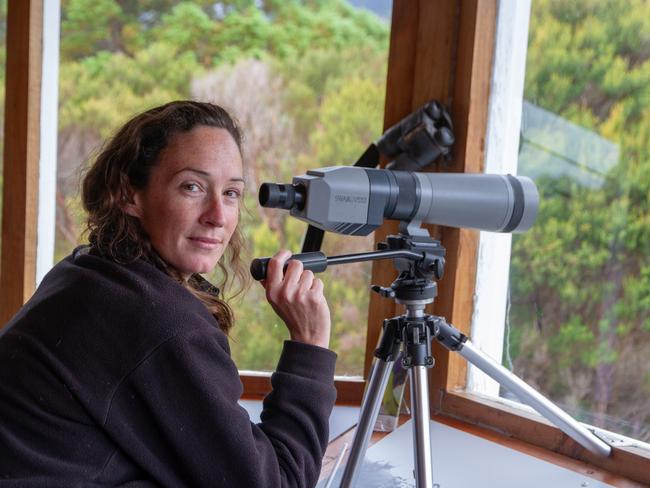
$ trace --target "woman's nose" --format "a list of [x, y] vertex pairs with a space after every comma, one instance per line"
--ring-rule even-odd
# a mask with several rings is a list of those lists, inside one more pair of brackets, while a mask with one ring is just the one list
[[207, 205], [208, 205], [201, 217], [201, 223], [208, 225], [219, 227], [223, 227], [225, 224], [225, 219], [224, 204], [220, 197], [215, 197], [210, 200]]

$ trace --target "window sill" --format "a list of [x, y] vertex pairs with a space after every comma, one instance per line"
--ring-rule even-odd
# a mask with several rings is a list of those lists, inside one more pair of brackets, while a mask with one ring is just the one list
[[[335, 376], [335, 386], [337, 390], [336, 405], [347, 405], [360, 406], [365, 384], [365, 380], [360, 377]], [[244, 388], [243, 399], [263, 399], [271, 390], [271, 381], [270, 383], [271, 372], [262, 372], [241, 370], [240, 377]]]
[[443, 391], [436, 403], [436, 413], [444, 417], [465, 422], [496, 433], [505, 438], [518, 440], [571, 459], [581, 461], [612, 474], [622, 476], [639, 483], [650, 484], [650, 451], [638, 446], [613, 445], [612, 455], [604, 459], [591, 453], [539, 415], [498, 401], [462, 391]]

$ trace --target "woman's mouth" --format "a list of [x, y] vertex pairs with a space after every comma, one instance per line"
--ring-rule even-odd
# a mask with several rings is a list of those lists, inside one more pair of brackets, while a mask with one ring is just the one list
[[188, 239], [195, 245], [200, 248], [210, 250], [215, 248], [219, 246], [222, 242], [221, 240], [212, 238], [204, 237], [189, 237]]

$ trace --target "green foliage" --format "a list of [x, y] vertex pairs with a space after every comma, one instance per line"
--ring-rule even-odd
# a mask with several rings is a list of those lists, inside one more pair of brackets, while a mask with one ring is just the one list
[[[542, 199], [537, 223], [531, 231], [514, 239], [511, 278], [513, 308], [511, 322], [516, 325], [510, 336], [515, 367], [555, 399], [591, 412], [590, 422], [648, 440], [650, 412], [636, 407], [647, 402], [650, 391], [643, 379], [647, 372], [650, 353], [650, 272], [650, 206], [650, 107], [650, 3], [639, 1], [606, 0], [601, 2], [542, 0], [533, 2], [525, 90], [525, 98], [618, 144], [620, 151], [620, 162], [608, 172], [600, 188], [587, 187], [566, 177], [541, 177], [537, 182]], [[626, 425], [608, 423], [613, 416], [626, 420]], [[646, 358], [636, 368], [631, 366], [633, 358]]]
[[[319, 128], [321, 133], [328, 130], [320, 119], [320, 115], [324, 109], [322, 106], [324, 97], [329, 97], [329, 105], [341, 94], [342, 84], [353, 80], [357, 83], [363, 81], [372, 86], [371, 90], [377, 97], [363, 108], [365, 115], [376, 115], [376, 109], [383, 110], [383, 88], [385, 84], [387, 61], [386, 49], [379, 49], [374, 43], [338, 50], [330, 47], [309, 50], [302, 56], [291, 56], [276, 65], [278, 72], [287, 80], [286, 90], [284, 96], [286, 108], [296, 122], [296, 139], [308, 141]], [[381, 130], [380, 124], [382, 119], [381, 114], [379, 119], [365, 121], [366, 127], [374, 123], [374, 134], [378, 134]], [[344, 106], [343, 111], [349, 112], [349, 106]], [[358, 157], [357, 153], [351, 157]], [[327, 110], [332, 111], [331, 107]]]
[[236, 313], [236, 323], [231, 335], [231, 346], [233, 353], [233, 357], [240, 369], [244, 369], [264, 371], [274, 371], [282, 346], [282, 342], [288, 338], [288, 332], [281, 320], [273, 311], [266, 301], [263, 288], [259, 284], [255, 283], [246, 296], [232, 303]]
[[157, 41], [168, 46], [174, 46], [178, 52], [185, 53], [191, 52], [205, 64], [210, 61], [211, 47], [217, 26], [202, 9], [199, 5], [191, 2], [182, 2], [172, 8], [171, 13], [162, 15], [160, 25], [152, 30]]
[[259, 226], [252, 230], [252, 247], [257, 254], [258, 252], [263, 256], [271, 256], [280, 248], [277, 236], [267, 226]]
[[[255, 140], [246, 140], [247, 168], [252, 182], [287, 180], [298, 171], [320, 164], [335, 164], [354, 161], [381, 130], [388, 41], [388, 25], [367, 12], [353, 8], [343, 0], [275, 1], [232, 0], [218, 3], [208, 0], [64, 0], [62, 4], [60, 86], [60, 153], [66, 173], [77, 176], [91, 155], [89, 151], [134, 113], [169, 100], [190, 97], [193, 83], [218, 72], [220, 81], [205, 93], [224, 98], [228, 107], [237, 107], [241, 123]], [[360, 375], [363, 363], [368, 296], [369, 266], [364, 265], [326, 273], [323, 277], [333, 319], [333, 346], [341, 352], [337, 372]], [[265, 300], [263, 288], [254, 282], [247, 292], [231, 302], [237, 318], [231, 339], [233, 356], [241, 368], [273, 370], [287, 331]], [[306, 225], [284, 213], [258, 208], [255, 188], [249, 188], [240, 224], [247, 238], [246, 259], [274, 254], [282, 246], [298, 253]], [[59, 260], [77, 244], [83, 219], [74, 183], [60, 176], [56, 256]], [[256, 106], [249, 108], [251, 94], [242, 89], [241, 65], [267, 77], [269, 97], [255, 99]], [[369, 249], [372, 243], [364, 238], [349, 245], [343, 238], [328, 238], [326, 245], [335, 252]], [[217, 271], [208, 277], [216, 283], [221, 279]], [[240, 88], [228, 92], [227, 84]], [[280, 121], [285, 129], [276, 131]]]
[[310, 141], [315, 149], [316, 163], [320, 165], [345, 164], [353, 164], [362, 153], [371, 141], [376, 139], [382, 128], [383, 101], [384, 87], [368, 79], [354, 78], [348, 80], [334, 91], [326, 96], [323, 101], [318, 119], [320, 123]]
[[76, 58], [91, 55], [98, 51], [107, 48], [113, 35], [112, 26], [120, 21], [121, 8], [116, 0], [67, 0], [62, 3], [62, 11], [61, 30], [64, 34], [61, 38], [61, 51], [67, 57]]
[[154, 44], [132, 57], [121, 53], [113, 54], [106, 51], [101, 51], [80, 61], [71, 62], [61, 66], [60, 83], [60, 92], [61, 102], [59, 119], [60, 131], [72, 126], [82, 126], [106, 137], [129, 116], [146, 108], [172, 100], [187, 96], [189, 82], [193, 74], [200, 70], [192, 52], [179, 53], [175, 48], [161, 44]]

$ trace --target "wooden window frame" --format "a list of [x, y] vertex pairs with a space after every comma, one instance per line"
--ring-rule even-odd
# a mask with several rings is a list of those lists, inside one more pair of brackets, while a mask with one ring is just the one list
[[7, 0], [6, 69], [4, 141], [2, 240], [2, 253], [0, 267], [0, 327], [6, 323], [32, 294], [35, 288], [38, 198], [39, 183], [41, 82], [43, 19], [43, 0]]
[[[432, 98], [446, 103], [451, 109], [456, 139], [454, 159], [443, 170], [457, 172], [482, 172], [498, 0], [394, 0], [390, 44], [384, 126], [388, 127]], [[43, 0], [8, 0], [4, 176], [2, 230], [2, 257], [0, 263], [0, 323], [4, 324], [34, 291], [37, 231], [38, 176], [43, 16]], [[592, 455], [558, 429], [539, 417], [462, 390], [465, 386], [467, 369], [466, 360], [434, 344], [435, 367], [431, 369], [429, 377], [432, 414], [490, 428], [496, 432], [590, 464], [641, 483], [650, 484], [650, 453], [634, 447], [614, 447], [612, 455], [605, 459]], [[478, 233], [471, 230], [429, 227], [432, 236], [441, 240], [447, 251], [446, 275], [440, 283], [438, 299], [427, 311], [445, 317], [465, 334], [470, 328], [477, 261]], [[370, 299], [367, 341], [364, 370], [367, 374], [383, 319], [401, 313], [392, 302], [373, 294]], [[341, 380], [337, 383], [339, 403], [360, 404], [364, 382]], [[241, 375], [246, 397], [260, 397], [270, 391], [270, 379], [265, 376]], [[375, 262], [371, 282], [386, 285], [396, 277], [390, 263]], [[387, 224], [376, 232], [376, 243], [398, 230], [396, 225]]]
[[[450, 0], [426, 1], [394, 0], [385, 115], [385, 127], [389, 127], [405, 115], [431, 99], [446, 102], [451, 109], [456, 139], [454, 159], [443, 171], [475, 173], [483, 172], [488, 109], [498, 0]], [[645, 484], [650, 484], [650, 453], [640, 448], [614, 446], [611, 457], [603, 458], [592, 454], [543, 418], [463, 390], [466, 385], [467, 363], [462, 357], [434, 344], [435, 367], [429, 373], [431, 414], [489, 428], [505, 437], [515, 438]], [[465, 334], [469, 334], [472, 317], [477, 266], [478, 231], [430, 227], [430, 234], [440, 240], [447, 250], [445, 277], [439, 282], [439, 296], [428, 312], [443, 316]], [[365, 372], [372, 361], [372, 348], [378, 339], [382, 318], [400, 314], [391, 302], [372, 295], [370, 306]], [[396, 275], [387, 263], [377, 262], [373, 269], [373, 283], [388, 284]], [[377, 233], [377, 242], [396, 230], [396, 226], [387, 226]]]

